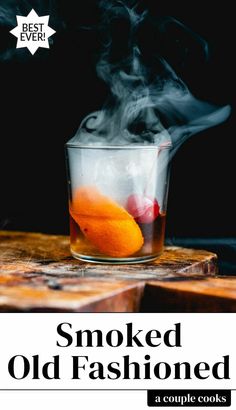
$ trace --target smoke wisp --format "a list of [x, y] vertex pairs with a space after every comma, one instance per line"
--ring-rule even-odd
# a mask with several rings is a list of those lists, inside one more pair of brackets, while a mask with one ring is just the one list
[[[227, 119], [230, 114], [230, 106], [219, 107], [209, 103], [200, 101], [192, 95], [188, 87], [177, 74], [169, 62], [160, 54], [151, 51], [152, 43], [148, 52], [142, 49], [140, 38], [140, 30], [148, 20], [148, 12], [139, 12], [137, 7], [132, 5], [132, 2], [114, 1], [107, 2], [103, 0], [99, 2], [102, 10], [102, 20], [99, 30], [104, 45], [97, 65], [98, 76], [108, 85], [110, 91], [108, 100], [102, 109], [87, 116], [82, 123], [76, 135], [71, 141], [73, 143], [103, 145], [129, 145], [133, 144], [144, 145], [172, 145], [172, 156], [184, 141], [192, 135], [208, 128], [219, 124]], [[155, 22], [157, 29], [161, 32], [165, 31], [170, 24], [183, 32], [194, 40], [207, 56], [208, 52], [208, 45], [203, 39], [172, 17], [167, 17]]]

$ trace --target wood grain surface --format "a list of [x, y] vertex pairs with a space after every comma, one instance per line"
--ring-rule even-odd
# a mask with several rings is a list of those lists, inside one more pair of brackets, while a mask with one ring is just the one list
[[236, 311], [236, 280], [215, 278], [217, 271], [217, 260], [216, 255], [205, 251], [194, 250], [168, 246], [162, 256], [155, 261], [144, 264], [126, 265], [112, 265], [90, 264], [73, 259], [70, 254], [68, 237], [33, 233], [2, 231], [0, 235], [0, 312], [46, 312], [50, 311], [73, 312], [128, 312], [149, 311], [153, 312], [186, 311], [220, 311]]

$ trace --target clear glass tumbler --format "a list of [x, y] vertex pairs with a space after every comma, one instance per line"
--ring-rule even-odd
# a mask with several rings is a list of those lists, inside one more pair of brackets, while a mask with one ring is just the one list
[[170, 145], [157, 146], [85, 146], [69, 142], [66, 145], [67, 171], [68, 177], [70, 224], [71, 252], [74, 257], [83, 261], [101, 263], [139, 263], [153, 260], [159, 256], [163, 250], [169, 175], [169, 169]]

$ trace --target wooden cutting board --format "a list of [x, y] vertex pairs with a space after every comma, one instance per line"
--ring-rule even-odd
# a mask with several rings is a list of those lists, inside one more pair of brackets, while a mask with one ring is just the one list
[[175, 247], [167, 247], [162, 256], [155, 261], [144, 264], [128, 265], [112, 265], [90, 264], [73, 259], [70, 254], [68, 237], [33, 233], [2, 231], [0, 235], [0, 312], [7, 312], [99, 312], [136, 312], [140, 311], [167, 312], [236, 311], [236, 278], [216, 278], [217, 272], [217, 255], [204, 251], [187, 249]]

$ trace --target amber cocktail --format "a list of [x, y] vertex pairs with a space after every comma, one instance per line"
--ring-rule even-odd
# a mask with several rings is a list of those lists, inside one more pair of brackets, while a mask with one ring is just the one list
[[85, 261], [105, 263], [138, 263], [152, 260], [159, 256], [163, 250], [165, 228], [170, 146], [106, 146], [83, 146], [67, 143], [67, 161], [69, 192], [70, 229], [71, 241], [71, 252], [74, 257]]

